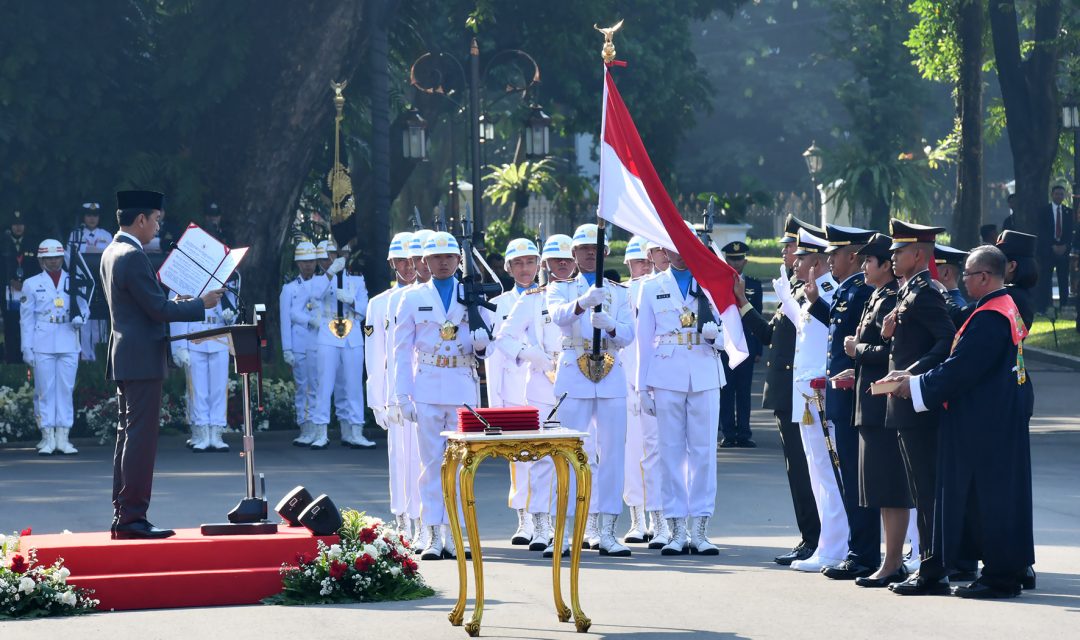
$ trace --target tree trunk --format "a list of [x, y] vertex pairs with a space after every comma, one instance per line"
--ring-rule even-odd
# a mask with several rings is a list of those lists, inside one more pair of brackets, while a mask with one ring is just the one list
[[377, 0], [372, 7], [372, 33], [369, 60], [372, 75], [371, 90], [372, 146], [372, 213], [370, 224], [364, 225], [365, 216], [354, 215], [356, 236], [365, 253], [364, 274], [370, 295], [374, 295], [386, 289], [390, 283], [390, 269], [387, 261], [382, 259], [388, 252], [390, 228], [389, 219], [391, 202], [390, 189], [390, 139], [389, 52], [388, 33], [397, 4], [396, 0]]
[[957, 85], [957, 116], [960, 122], [960, 142], [957, 167], [957, 185], [952, 230], [952, 242], [955, 247], [973, 247], [980, 243], [978, 231], [982, 218], [983, 100], [982, 67], [984, 55], [983, 38], [985, 23], [982, 0], [964, 0], [960, 5], [958, 13], [958, 35], [960, 51], [959, 74]]
[[[519, 165], [522, 161], [523, 149], [524, 151], [522, 135], [523, 134], [519, 133], [517, 139], [514, 156], [511, 162], [515, 166]], [[513, 229], [515, 223], [519, 212], [518, 198], [516, 196], [511, 203], [508, 219], [508, 228]], [[527, 193], [526, 195], [525, 205], [521, 205], [520, 209], [524, 209], [528, 202]]]
[[[1045, 0], [1036, 4], [1033, 37], [1035, 45], [1026, 59], [1022, 58], [1016, 3], [991, 0], [988, 10], [999, 82], [1006, 115], [1008, 137], [1013, 158], [1017, 201], [1017, 225], [1019, 230], [1040, 236], [1037, 260], [1043, 265], [1048, 263], [1050, 251], [1049, 241], [1037, 216], [1046, 203], [1053, 161], [1057, 154], [1059, 126], [1056, 75], [1061, 49], [1055, 42], [1062, 23], [1062, 0]], [[1036, 288], [1036, 308], [1042, 310], [1050, 303], [1050, 278], [1042, 277]]]
[[[213, 146], [201, 154], [212, 167], [214, 193], [225, 208], [237, 213], [231, 222], [239, 238], [251, 248], [242, 267], [244, 278], [244, 297], [249, 304], [262, 303], [273, 309], [280, 285], [279, 269], [282, 246], [316, 150], [331, 139], [333, 108], [330, 81], [353, 77], [367, 42], [364, 0], [344, 0], [332, 3], [315, 0], [278, 0], [263, 3], [251, 17], [253, 24], [252, 52], [245, 79], [216, 117], [210, 119], [206, 138]], [[345, 91], [356, 94], [352, 86]]]

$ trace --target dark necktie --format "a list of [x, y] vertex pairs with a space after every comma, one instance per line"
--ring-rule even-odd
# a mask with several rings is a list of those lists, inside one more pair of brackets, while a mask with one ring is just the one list
[[1062, 227], [1061, 212], [1060, 205], [1055, 205], [1055, 240], [1060, 242], [1062, 234]]

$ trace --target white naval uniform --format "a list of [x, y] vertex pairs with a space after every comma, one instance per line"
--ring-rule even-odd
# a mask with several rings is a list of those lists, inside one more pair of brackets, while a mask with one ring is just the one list
[[368, 301], [366, 286], [362, 276], [347, 274], [343, 278], [342, 287], [353, 294], [355, 302], [342, 304], [343, 316], [351, 320], [353, 328], [344, 338], [339, 338], [331, 330], [328, 323], [337, 316], [338, 303], [336, 292], [338, 285], [337, 275], [330, 278], [324, 275], [311, 278], [317, 282], [309, 285], [310, 296], [318, 301], [319, 321], [316, 340], [317, 346], [317, 372], [316, 399], [312, 421], [315, 425], [326, 425], [330, 423], [331, 403], [333, 399], [339, 422], [360, 425], [364, 425], [364, 391], [362, 383], [364, 356], [363, 320]]
[[406, 515], [407, 494], [404, 463], [406, 454], [404, 434], [406, 430], [399, 425], [390, 425], [387, 413], [388, 400], [387, 391], [387, 376], [389, 369], [387, 355], [390, 351], [387, 344], [389, 321], [389, 303], [396, 286], [370, 298], [365, 315], [365, 367], [367, 372], [366, 395], [368, 404], [375, 413], [377, 422], [387, 432], [387, 444], [390, 508], [392, 515]]
[[[529, 290], [518, 298], [508, 316], [501, 324], [497, 333], [495, 346], [501, 354], [525, 373], [523, 388], [526, 403], [539, 409], [539, 420], [545, 420], [557, 401], [554, 391], [554, 373], [561, 346], [562, 331], [554, 323], [547, 308], [545, 286]], [[531, 464], [528, 473], [528, 486], [529, 500], [526, 508], [529, 513], [555, 513], [556, 505], [552, 499], [554, 492], [554, 465], [549, 456]], [[545, 370], [539, 370], [531, 363], [520, 359], [520, 353], [528, 346], [541, 348], [550, 356], [550, 367]], [[575, 476], [571, 473], [571, 483]]]
[[[839, 562], [847, 557], [849, 529], [846, 513], [834, 475], [818, 412], [813, 404], [809, 405], [809, 414], [812, 418], [812, 424], [802, 424], [807, 404], [805, 396], [814, 397], [809, 383], [815, 378], [825, 376], [827, 355], [828, 328], [809, 313], [810, 303], [806, 302], [799, 309], [787, 288], [780, 287], [778, 293], [782, 310], [797, 328], [797, 335], [793, 366], [792, 421], [802, 425], [802, 441], [808, 464], [811, 482], [821, 526], [816, 555], [825, 562]], [[828, 307], [838, 287], [830, 273], [826, 272], [816, 280], [821, 299]], [[835, 444], [835, 427], [829, 424], [830, 436]]]
[[[452, 294], [449, 307], [445, 308], [433, 281], [406, 288], [396, 313], [397, 325], [394, 331], [394, 348], [395, 368], [394, 391], [396, 398], [410, 397], [416, 409], [420, 466], [419, 487], [422, 524], [427, 527], [448, 524], [442, 492], [441, 467], [446, 440], [440, 432], [457, 429], [457, 410], [463, 402], [474, 406], [479, 396], [479, 383], [471, 334], [465, 306], [458, 301], [458, 290]], [[445, 338], [440, 335], [445, 322], [454, 336]], [[490, 322], [489, 311], [480, 309], [485, 322]]]
[[622, 512], [627, 406], [626, 396], [627, 385], [619, 351], [633, 341], [634, 333], [632, 314], [626, 287], [609, 281], [605, 282], [602, 309], [613, 317], [615, 324], [615, 335], [602, 331], [602, 351], [609, 353], [615, 358], [611, 372], [598, 382], [591, 382], [579, 369], [577, 360], [580, 355], [590, 352], [594, 330], [591, 324], [592, 309], [586, 309], [579, 315], [575, 313], [577, 300], [591, 288], [584, 276], [579, 274], [576, 278], [547, 285], [546, 303], [554, 322], [562, 331], [562, 343], [554, 390], [556, 395], [568, 394], [560, 409], [562, 426], [589, 433], [584, 444], [592, 470], [592, 490], [589, 513], [616, 515]]
[[662, 436], [660, 440], [661, 464], [663, 472], [663, 511], [666, 518], [711, 517], [715, 508], [717, 427], [719, 420], [720, 388], [726, 383], [719, 351], [723, 341], [718, 337], [712, 345], [702, 341], [695, 322], [690, 327], [683, 327], [679, 316], [697, 311], [697, 299], [688, 292], [684, 298], [671, 268], [647, 280], [640, 287], [636, 325], [638, 366], [636, 388], [653, 390], [657, 420]]
[[[627, 401], [628, 409], [623, 499], [629, 507], [643, 507], [647, 512], [663, 511], [662, 477], [660, 454], [659, 429], [657, 419], [641, 410], [637, 386], [638, 358], [636, 348], [626, 348], [621, 355], [626, 374], [628, 389]], [[629, 281], [629, 301], [636, 318], [642, 283], [653, 276], [648, 275]]]
[[[189, 361], [186, 368], [188, 421], [191, 426], [207, 426], [223, 428], [227, 426], [227, 406], [229, 371], [228, 337], [223, 336], [197, 343], [186, 340], [170, 342], [174, 355], [178, 349], [187, 348]], [[206, 330], [219, 328], [226, 325], [220, 301], [214, 308], [205, 310], [203, 322], [170, 322], [170, 335], [176, 336]]]
[[[43, 271], [25, 280], [21, 291], [20, 308], [21, 347], [23, 352], [32, 351], [34, 355], [33, 375], [35, 391], [35, 403], [38, 424], [41, 429], [58, 428], [71, 428], [74, 420], [73, 393], [78, 364], [78, 355], [80, 350], [78, 330], [70, 322], [70, 298], [66, 290], [68, 275], [61, 270], [56, 286], [47, 272]], [[78, 301], [82, 317], [86, 318], [89, 312], [87, 303], [79, 297]]]
[[[393, 434], [399, 434], [402, 454], [396, 458], [399, 466], [397, 474], [400, 478], [399, 486], [403, 486], [403, 512], [412, 520], [418, 520], [420, 516], [420, 496], [419, 492], [420, 456], [416, 422], [404, 420], [397, 412], [389, 412], [387, 417], [390, 434], [388, 441], [393, 438]], [[396, 396], [395, 383], [397, 358], [393, 357], [397, 323], [396, 314], [404, 293], [420, 284], [415, 282], [409, 285], [392, 289], [387, 302], [387, 317], [385, 342], [386, 362], [386, 374], [383, 383], [385, 397], [388, 405], [392, 405]], [[410, 360], [409, 372], [411, 377], [415, 369], [415, 353]]]
[[[496, 348], [490, 350], [485, 362], [488, 398], [488, 407], [518, 407], [527, 405], [525, 390], [526, 370], [500, 349]], [[532, 462], [509, 462], [511, 480], [508, 498], [508, 507], [515, 510], [529, 509], [530, 489], [529, 476]], [[499, 331], [514, 305], [522, 296], [516, 285], [509, 290], [491, 300], [496, 306], [493, 316], [492, 335], [497, 337]]]
[[[100, 227], [90, 230], [83, 225], [78, 229], [70, 234], [68, 243], [65, 244], [66, 260], [72, 259], [69, 248], [73, 242], [78, 242], [78, 249], [81, 254], [100, 254], [112, 241], [114, 235]], [[80, 336], [81, 358], [86, 361], [96, 361], [96, 355], [94, 350], [95, 346], [108, 340], [108, 325], [106, 319], [91, 319], [87, 317], [86, 322], [80, 330]]]
[[305, 282], [300, 275], [283, 286], [279, 299], [281, 344], [283, 351], [292, 351], [294, 359], [292, 369], [296, 390], [294, 399], [296, 422], [298, 426], [311, 421], [314, 410], [316, 361], [316, 331], [308, 323], [315, 313], [309, 298], [306, 285], [317, 277], [317, 275]]

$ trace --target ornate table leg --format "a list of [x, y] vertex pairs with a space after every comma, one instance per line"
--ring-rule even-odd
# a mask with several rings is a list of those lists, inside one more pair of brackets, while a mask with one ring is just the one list
[[568, 622], [571, 617], [571, 611], [566, 605], [561, 592], [561, 559], [564, 531], [565, 531], [569, 489], [569, 470], [566, 459], [554, 451], [551, 456], [555, 469], [557, 481], [557, 508], [553, 544], [553, 592], [556, 612], [560, 622]]
[[[465, 624], [465, 629], [470, 636], [475, 637], [479, 635], [484, 603], [484, 583], [481, 547], [475, 506], [474, 485], [475, 472], [481, 461], [491, 454], [481, 450], [477, 452], [468, 452], [458, 473], [461, 485], [462, 501], [468, 537], [472, 546], [472, 556], [475, 584], [475, 601], [474, 610], [470, 621]], [[459, 566], [464, 566], [464, 548], [459, 537], [457, 549]]]
[[574, 530], [571, 542], [570, 588], [571, 594], [571, 606], [575, 621], [575, 625], [578, 632], [587, 632], [591, 625], [591, 620], [585, 616], [580, 607], [578, 588], [581, 551], [588, 509], [591, 493], [591, 473], [588, 463], [588, 459], [583, 448], [583, 444], [579, 441], [572, 460], [569, 454], [560, 452], [573, 467], [576, 475], [577, 487], [576, 498], [577, 502], [574, 519]]
[[459, 578], [459, 592], [457, 602], [448, 616], [450, 623], [454, 626], [462, 626], [467, 596], [467, 567], [463, 551], [464, 547], [458, 515], [457, 502], [456, 479], [459, 462], [457, 447], [452, 444], [444, 452], [444, 460], [441, 467], [442, 485], [444, 489], [444, 502], [457, 554], [457, 559]]

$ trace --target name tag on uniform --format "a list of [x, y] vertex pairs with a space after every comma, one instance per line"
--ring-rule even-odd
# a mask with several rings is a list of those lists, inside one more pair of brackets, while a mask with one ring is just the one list
[[508, 315], [503, 315], [502, 318], [502, 320], [506, 320], [508, 317]]
[[823, 282], [821, 285], [822, 290], [826, 291], [824, 292], [829, 292], [833, 290], [833, 286], [831, 282]]
[[656, 295], [656, 299], [666, 299], [670, 298], [670, 294], [666, 293], [664, 294], [660, 294]]
[[544, 309], [546, 310], [542, 310], [541, 315], [548, 315], [548, 310]]
[[419, 307], [418, 310], [421, 311], [433, 311], [433, 307], [431, 306], [425, 306], [423, 307]]

